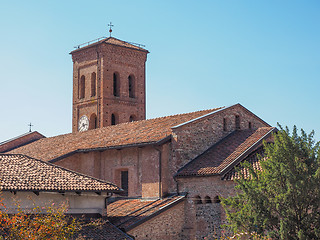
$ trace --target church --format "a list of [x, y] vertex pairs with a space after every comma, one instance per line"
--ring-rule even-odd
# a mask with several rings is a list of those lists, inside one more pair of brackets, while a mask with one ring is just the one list
[[[134, 239], [211, 239], [220, 234], [220, 225], [224, 223], [225, 217], [219, 198], [234, 195], [235, 179], [239, 178], [239, 173], [234, 170], [243, 160], [250, 163], [257, 169], [261, 168], [256, 153], [263, 154], [262, 141], [272, 141], [272, 136], [277, 130], [239, 103], [229, 106], [214, 106], [210, 109], [150, 119], [146, 119], [146, 62], [149, 51], [142, 47], [110, 36], [106, 38], [80, 46], [71, 53], [73, 64], [73, 92], [72, 133], [47, 138], [36, 132], [32, 132], [6, 142], [0, 143], [0, 150], [3, 154], [26, 156], [86, 175], [91, 178], [105, 181], [120, 187], [122, 191], [115, 191], [107, 198], [106, 217], [117, 228]], [[246, 169], [240, 168], [246, 176]], [[101, 239], [112, 239], [106, 236]]]

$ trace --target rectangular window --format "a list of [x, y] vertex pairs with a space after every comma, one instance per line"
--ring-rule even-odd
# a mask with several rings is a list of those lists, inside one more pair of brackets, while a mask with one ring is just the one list
[[241, 116], [237, 115], [235, 117], [235, 126], [236, 130], [239, 130], [240, 128], [240, 117]]
[[128, 171], [121, 171], [121, 187], [124, 191], [125, 189], [125, 195], [128, 196]]
[[223, 130], [226, 131], [227, 131], [227, 129], [226, 118], [223, 118]]

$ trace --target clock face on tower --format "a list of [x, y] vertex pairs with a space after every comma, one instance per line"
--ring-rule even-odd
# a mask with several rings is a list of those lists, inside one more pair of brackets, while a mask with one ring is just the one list
[[85, 115], [84, 115], [79, 119], [78, 126], [78, 131], [80, 132], [87, 131], [89, 128], [89, 120], [87, 116]]

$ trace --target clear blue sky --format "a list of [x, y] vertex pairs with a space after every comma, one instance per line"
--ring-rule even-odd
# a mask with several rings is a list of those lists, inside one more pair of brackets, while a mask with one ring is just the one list
[[69, 53], [75, 45], [108, 35], [107, 24], [111, 21], [114, 25], [113, 36], [122, 40], [144, 44], [150, 52], [147, 62], [147, 117], [149, 118], [193, 111], [240, 103], [275, 127], [278, 122], [291, 128], [295, 124], [309, 132], [314, 128], [318, 140], [320, 140], [319, 111], [320, 67], [320, 1], [271, 0], [181, 1], [125, 1], [76, 1], [70, 0], [40, 1], [8, 1], [0, 0], [0, 55], [1, 107], [0, 142], [28, 131], [28, 123], [32, 122], [34, 129], [47, 136], [51, 136], [71, 132], [72, 98], [72, 61]]

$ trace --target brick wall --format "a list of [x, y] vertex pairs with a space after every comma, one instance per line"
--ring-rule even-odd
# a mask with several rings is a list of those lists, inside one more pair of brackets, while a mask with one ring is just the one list
[[[250, 124], [252, 129], [256, 129], [260, 127], [269, 126], [269, 125], [257, 117], [239, 104], [233, 106], [220, 111], [211, 115], [206, 116], [192, 122], [173, 128], [172, 153], [172, 162], [170, 165], [170, 175], [173, 176], [179, 169], [213, 145], [236, 129], [235, 124], [235, 116], [240, 116], [240, 129], [248, 129]], [[170, 191], [175, 191], [175, 184], [172, 178], [170, 185], [171, 186]], [[226, 122], [226, 128], [224, 131], [223, 120], [224, 118]]]
[[[186, 204], [185, 221], [184, 231], [185, 239], [203, 239], [205, 236], [208, 239], [214, 239], [214, 234], [220, 234], [220, 225], [225, 223], [225, 213], [220, 203], [213, 203], [216, 196], [228, 197], [236, 194], [234, 189], [235, 183], [232, 181], [223, 181], [220, 176], [212, 176], [210, 177], [201, 177], [179, 178], [177, 179], [179, 187], [179, 191], [188, 193]], [[205, 203], [205, 197], [209, 197], [212, 203]], [[196, 204], [198, 195], [201, 199], [202, 204]]]
[[[57, 165], [98, 178], [109, 181], [121, 187], [120, 172], [126, 170], [128, 171], [129, 187], [128, 197], [141, 197], [150, 198], [162, 196], [167, 193], [168, 185], [168, 175], [167, 175], [169, 151], [170, 152], [169, 143], [165, 144], [157, 147], [152, 146], [124, 148], [120, 150], [113, 149], [101, 151], [93, 151], [86, 153], [77, 153], [55, 162]], [[159, 158], [161, 155], [161, 164], [162, 168], [161, 173], [159, 170]], [[161, 175], [161, 184], [160, 181], [160, 173]]]
[[34, 131], [17, 137], [1, 143], [0, 146], [0, 153], [4, 153], [11, 150], [38, 140], [42, 138], [44, 138], [44, 136], [36, 131]]
[[127, 232], [137, 240], [151, 240], [149, 239], [158, 240], [174, 240], [183, 239], [183, 230], [185, 215], [185, 202], [183, 201], [149, 220], [135, 228]]
[[[105, 44], [101, 43], [93, 47], [85, 48], [72, 53], [73, 65], [73, 132], [77, 132], [78, 121], [81, 116], [86, 115], [89, 119], [92, 114], [96, 114], [98, 127], [103, 127], [111, 125], [111, 115], [114, 114], [116, 118], [116, 123], [128, 122], [131, 115], [134, 120], [140, 120], [145, 119], [145, 65], [147, 52], [132, 49], [109, 44]], [[119, 83], [119, 96], [113, 96], [113, 74], [118, 73]], [[96, 95], [91, 97], [91, 74], [96, 73]], [[85, 98], [79, 98], [80, 92], [80, 87], [79, 83], [83, 75], [85, 78]], [[134, 98], [129, 96], [129, 84], [128, 77], [133, 76], [133, 88]]]

